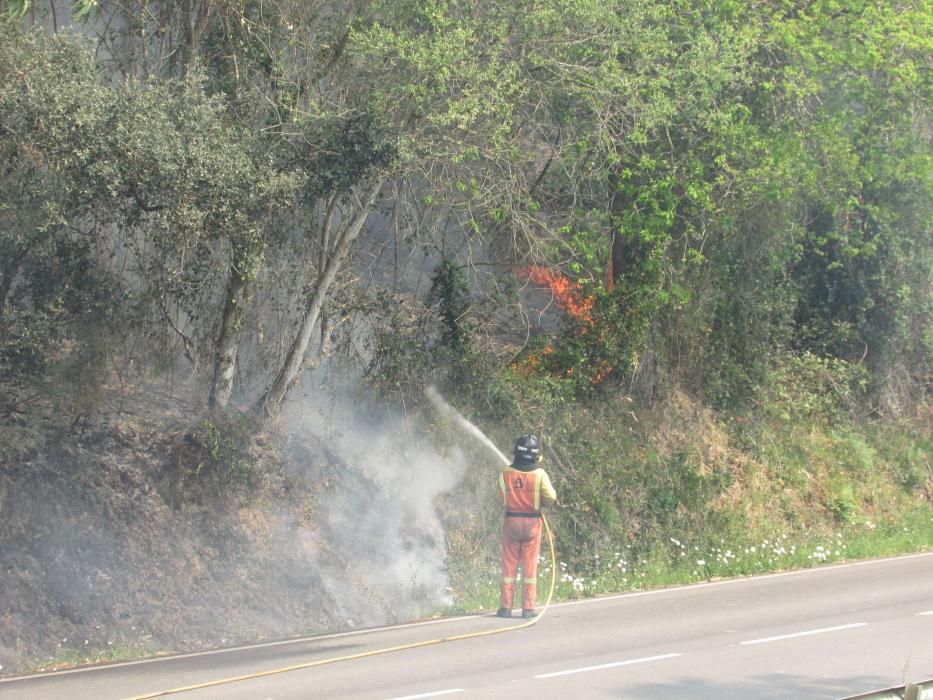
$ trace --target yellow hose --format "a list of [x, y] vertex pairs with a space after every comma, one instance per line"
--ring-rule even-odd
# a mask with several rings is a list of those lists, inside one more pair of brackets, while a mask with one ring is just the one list
[[457, 635], [343, 656], [318, 660], [280, 668], [205, 682], [131, 697], [125, 700], [144, 700], [232, 683], [340, 662], [354, 660], [411, 649], [425, 647], [442, 643], [483, 637], [526, 628], [536, 624], [545, 614], [552, 600], [556, 581], [556, 556], [553, 535], [546, 518], [542, 512], [542, 518], [550, 549], [552, 575], [547, 599], [543, 608], [538, 616], [520, 624], [486, 631]]

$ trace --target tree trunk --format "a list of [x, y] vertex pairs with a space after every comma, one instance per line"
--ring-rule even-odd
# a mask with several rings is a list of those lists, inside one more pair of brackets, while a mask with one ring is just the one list
[[646, 246], [635, 232], [624, 233], [621, 229], [621, 217], [626, 208], [632, 205], [621, 191], [621, 179], [617, 169], [612, 169], [608, 176], [608, 184], [610, 200], [610, 229], [611, 245], [609, 267], [607, 274], [607, 287], [611, 292], [619, 280], [626, 274], [633, 276], [642, 274], [642, 268], [648, 256]]
[[0, 318], [5, 316], [7, 301], [9, 295], [15, 278], [19, 272], [19, 265], [15, 265], [5, 269], [0, 272]]
[[[360, 203], [355, 217], [341, 226], [336, 235], [333, 247], [321, 253], [323, 264], [302, 318], [300, 329], [288, 352], [276, 377], [256, 405], [256, 411], [270, 417], [278, 413], [287, 393], [300, 377], [304, 367], [304, 361], [313, 332], [320, 318], [325, 299], [366, 220], [382, 185], [382, 181], [377, 181], [370, 188]], [[326, 223], [325, 234], [322, 238], [322, 244], [326, 243]]]
[[249, 286], [246, 275], [232, 267], [227, 287], [225, 303], [219, 334], [217, 340], [208, 403], [210, 408], [226, 408], [232, 395], [236, 370], [239, 334], [245, 312]]

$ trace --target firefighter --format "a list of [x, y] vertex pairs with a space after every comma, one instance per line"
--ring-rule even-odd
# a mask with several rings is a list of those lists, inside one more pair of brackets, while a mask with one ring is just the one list
[[536, 436], [527, 434], [518, 438], [515, 445], [513, 464], [504, 468], [499, 477], [499, 485], [505, 507], [505, 515], [502, 542], [502, 582], [499, 608], [496, 614], [500, 617], [511, 617], [514, 591], [518, 567], [522, 569], [522, 618], [535, 618], [536, 572], [542, 535], [541, 506], [554, 504], [557, 498], [555, 490], [546, 472], [537, 465], [542, 459], [539, 442]]

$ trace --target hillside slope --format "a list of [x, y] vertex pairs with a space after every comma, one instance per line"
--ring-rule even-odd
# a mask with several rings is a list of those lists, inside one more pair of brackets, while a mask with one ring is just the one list
[[[70, 420], [49, 404], [35, 404], [25, 413], [7, 412], [0, 426], [0, 674], [95, 661], [200, 649], [409, 620], [431, 613], [496, 607], [500, 509], [495, 490], [496, 457], [441, 418], [412, 406], [391, 421], [348, 400], [327, 396], [328, 409], [309, 407], [274, 425], [238, 413], [212, 414], [193, 401], [149, 387], [145, 392], [109, 395], [92, 415]], [[557, 598], [568, 598], [924, 549], [933, 546], [933, 490], [928, 413], [892, 426], [827, 425], [798, 416], [724, 417], [677, 392], [651, 410], [620, 395], [589, 403], [523, 401], [523, 413], [504, 420], [478, 419], [498, 445], [522, 425], [542, 426], [547, 467], [562, 501], [548, 516], [558, 539]], [[547, 562], [538, 576], [552, 576]]]
[[[0, 672], [167, 651], [184, 651], [407, 619], [438, 601], [430, 595], [399, 592], [396, 579], [364, 570], [377, 560], [359, 548], [373, 546], [370, 535], [347, 536], [346, 521], [353, 510], [336, 508], [340, 494], [365, 492], [376, 503], [377, 484], [309, 435], [288, 442], [234, 421], [221, 425], [189, 403], [151, 391], [69, 427], [50, 410], [6, 417], [0, 430], [3, 446], [0, 470]], [[431, 537], [409, 519], [404, 538]], [[317, 503], [325, 491], [328, 505]]]

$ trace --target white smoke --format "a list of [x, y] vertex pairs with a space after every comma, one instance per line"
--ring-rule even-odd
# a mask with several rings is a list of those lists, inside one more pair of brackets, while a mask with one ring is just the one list
[[292, 432], [301, 440], [301, 431], [312, 434], [317, 445], [324, 445], [331, 456], [320, 459], [335, 462], [315, 509], [315, 519], [340, 559], [340, 570], [324, 571], [330, 594], [340, 603], [346, 616], [357, 623], [374, 624], [406, 620], [447, 603], [446, 537], [440, 514], [443, 497], [455, 489], [466, 471], [467, 461], [461, 449], [454, 448], [441, 453], [423, 437], [414, 433], [406, 417], [387, 413], [377, 418], [358, 404], [346, 399], [307, 412], [291, 424]]

